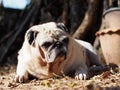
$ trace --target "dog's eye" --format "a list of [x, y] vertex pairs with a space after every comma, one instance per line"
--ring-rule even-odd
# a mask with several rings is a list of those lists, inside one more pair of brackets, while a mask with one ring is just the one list
[[67, 44], [69, 42], [69, 38], [67, 37], [63, 39], [63, 42]]
[[42, 47], [47, 48], [52, 45], [52, 42], [46, 42], [42, 44]]

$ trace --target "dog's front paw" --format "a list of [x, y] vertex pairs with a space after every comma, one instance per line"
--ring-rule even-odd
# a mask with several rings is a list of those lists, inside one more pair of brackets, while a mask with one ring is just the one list
[[16, 74], [14, 81], [15, 79], [15, 81], [20, 83], [25, 82], [28, 80], [28, 73], [24, 66], [21, 65], [21, 67], [18, 63]]
[[16, 82], [22, 83], [27, 81], [28, 80], [28, 76], [26, 75], [16, 75], [14, 81], [15, 79], [15, 83]]
[[88, 76], [86, 72], [78, 71], [75, 73], [75, 79], [78, 80], [85, 80], [89, 77]]

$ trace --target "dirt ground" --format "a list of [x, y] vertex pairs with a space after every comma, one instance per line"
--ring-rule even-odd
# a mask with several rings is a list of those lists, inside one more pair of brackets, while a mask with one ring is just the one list
[[36, 79], [30, 80], [26, 83], [16, 83], [14, 80], [15, 73], [16, 67], [15, 65], [2, 65], [0, 68], [0, 90], [120, 90], [120, 71], [119, 69], [112, 71], [114, 70], [106, 71], [104, 72], [99, 75], [97, 75], [93, 77], [88, 80], [83, 81], [77, 80], [74, 79], [66, 76], [62, 77], [58, 79], [54, 78], [51, 78], [47, 80], [38, 80]]

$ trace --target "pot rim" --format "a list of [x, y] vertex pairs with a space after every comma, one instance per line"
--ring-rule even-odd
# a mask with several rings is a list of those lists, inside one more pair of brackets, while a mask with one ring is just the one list
[[107, 14], [114, 11], [120, 11], [120, 7], [113, 7], [115, 8], [110, 8], [104, 11], [103, 13], [103, 17]]
[[109, 33], [114, 33], [120, 31], [120, 28], [106, 28], [108, 29], [103, 29], [97, 32], [95, 35], [98, 36]]

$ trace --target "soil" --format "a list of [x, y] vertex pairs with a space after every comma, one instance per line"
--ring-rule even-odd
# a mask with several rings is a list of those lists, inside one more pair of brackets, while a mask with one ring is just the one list
[[72, 78], [66, 76], [59, 78], [52, 78], [45, 80], [40, 80], [34, 79], [27, 81], [29, 82], [23, 83], [16, 83], [14, 80], [15, 75], [16, 65], [4, 65], [0, 66], [0, 90], [120, 90], [120, 70], [117, 68], [116, 70], [112, 70], [112, 69], [109, 71], [102, 72], [101, 74], [93, 76], [93, 77], [88, 80], [76, 80]]

